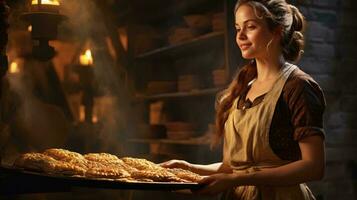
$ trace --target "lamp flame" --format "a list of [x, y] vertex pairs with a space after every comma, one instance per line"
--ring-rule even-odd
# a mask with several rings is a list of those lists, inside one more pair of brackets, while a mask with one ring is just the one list
[[88, 48], [85, 52], [85, 54], [81, 55], [80, 56], [80, 64], [87, 66], [93, 64], [93, 60], [91, 51]]
[[[41, 0], [41, 5], [54, 5], [59, 6], [60, 4], [58, 0]], [[32, 3], [30, 4], [34, 5], [39, 4], [39, 0], [32, 0]]]
[[14, 74], [16, 74], [20, 72], [20, 70], [17, 62], [13, 62], [10, 64], [9, 73]]

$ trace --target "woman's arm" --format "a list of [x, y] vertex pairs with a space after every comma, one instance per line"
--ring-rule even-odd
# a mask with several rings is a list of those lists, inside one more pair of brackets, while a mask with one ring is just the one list
[[172, 160], [159, 164], [163, 167], [172, 168], [180, 168], [188, 170], [201, 175], [210, 175], [218, 173], [232, 173], [232, 169], [227, 165], [222, 163], [222, 162], [205, 165], [197, 164], [192, 164], [188, 162], [181, 160]]
[[299, 142], [302, 155], [302, 159], [279, 167], [266, 169], [259, 171], [245, 174], [241, 173], [221, 174], [213, 175], [203, 179], [201, 183], [207, 184], [207, 187], [199, 191], [199, 193], [210, 194], [215, 194], [236, 186], [243, 185], [260, 185], [283, 186], [292, 185], [315, 180], [321, 180], [324, 174], [325, 162], [324, 144], [322, 136], [309, 136]]
[[267, 169], [260, 171], [247, 174], [243, 175], [238, 175], [236, 181], [238, 185], [291, 185], [309, 181], [319, 180], [323, 178], [325, 165], [325, 161], [324, 144], [323, 139], [319, 136], [311, 136], [299, 141], [300, 150], [301, 148], [302, 159], [279, 167]]
[[218, 162], [220, 163], [215, 163], [207, 165], [191, 164], [191, 166], [187, 169], [198, 174], [203, 175], [210, 175], [218, 173], [232, 173], [232, 169], [227, 165], [222, 162]]

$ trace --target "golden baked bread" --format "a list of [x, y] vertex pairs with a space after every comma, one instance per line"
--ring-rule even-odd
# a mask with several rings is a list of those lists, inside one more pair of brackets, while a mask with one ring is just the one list
[[14, 166], [29, 170], [43, 172], [51, 174], [72, 175], [94, 178], [101, 178], [114, 179], [119, 181], [134, 182], [197, 182], [202, 179], [199, 175], [189, 171], [181, 169], [170, 169], [164, 168], [148, 160], [139, 158], [125, 157], [121, 159], [114, 155], [106, 153], [91, 153], [83, 155], [81, 154], [63, 149], [53, 149], [55, 148], [46, 150], [42, 153], [29, 153], [23, 154], [16, 159]]
[[127, 182], [153, 182], [153, 180], [149, 179], [143, 179], [145, 178], [141, 179], [135, 179], [131, 177], [127, 177], [125, 178], [119, 178], [115, 179], [118, 181]]
[[25, 153], [27, 154], [22, 154], [20, 157], [15, 160], [14, 166], [19, 167], [30, 170], [56, 174], [71, 175], [83, 175], [85, 171], [85, 169], [81, 167], [77, 166], [73, 164], [57, 160], [53, 158], [43, 154], [39, 153]]
[[107, 167], [123, 169], [128, 172], [130, 173], [133, 171], [134, 171], [138, 170], [130, 166], [116, 156], [111, 154], [105, 153], [88, 153], [90, 154], [85, 154], [84, 157], [87, 161], [91, 162], [98, 163]]
[[190, 182], [186, 180], [181, 178], [170, 172], [165, 168], [162, 167], [152, 162], [145, 159], [134, 158], [130, 157], [125, 157], [121, 159], [124, 161], [124, 162], [132, 167], [138, 169], [135, 171], [130, 172], [132, 178], [137, 179], [135, 180], [142, 179], [147, 179], [152, 180], [158, 182]]
[[43, 154], [51, 157], [57, 160], [59, 160], [67, 162], [73, 160], [82, 160], [84, 159], [83, 155], [80, 154], [76, 152], [73, 152], [68, 150], [62, 149], [52, 148], [44, 151]]
[[113, 163], [122, 162], [117, 156], [107, 153], [87, 153], [89, 154], [85, 154], [84, 157], [86, 159], [92, 161], [104, 163]]
[[201, 176], [197, 174], [190, 171], [179, 168], [168, 168], [167, 170], [178, 177], [179, 178], [183, 179], [190, 182], [199, 182], [202, 178]]
[[137, 180], [140, 179], [144, 180], [147, 179], [152, 180], [156, 182], [188, 182], [184, 180], [165, 170], [159, 171], [142, 170], [138, 170], [131, 173], [131, 177]]
[[115, 179], [126, 178], [130, 177], [130, 174], [126, 171], [124, 169], [118, 168], [103, 167], [99, 167], [97, 168], [91, 168], [86, 171], [85, 174], [86, 177], [101, 178], [108, 178]]
[[52, 148], [44, 151], [43, 154], [51, 157], [57, 160], [69, 163], [73, 165], [78, 166], [82, 168], [87, 168], [88, 166], [87, 160], [80, 154], [79, 153], [63, 149], [53, 148]]
[[14, 165], [16, 167], [32, 170], [39, 171], [43, 171], [43, 167], [45, 163], [53, 162], [57, 161], [51, 157], [44, 155], [40, 153], [26, 153], [21, 155], [15, 160]]
[[126, 164], [139, 170], [148, 170], [155, 171], [165, 169], [152, 162], [145, 159], [134, 158], [130, 157], [125, 157], [121, 159], [126, 163]]
[[86, 170], [86, 169], [79, 166], [73, 165], [73, 164], [61, 161], [53, 161], [55, 162], [50, 162], [45, 164], [43, 167], [44, 172], [50, 173], [52, 174], [71, 175], [78, 175], [82, 176], [85, 174]]

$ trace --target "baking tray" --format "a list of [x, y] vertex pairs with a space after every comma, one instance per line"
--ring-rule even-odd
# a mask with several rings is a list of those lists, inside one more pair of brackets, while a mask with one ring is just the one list
[[81, 177], [71, 176], [66, 176], [28, 171], [16, 168], [4, 166], [0, 166], [0, 194], [12, 194], [35, 193], [60, 192], [70, 192], [73, 187], [86, 187], [102, 189], [112, 189], [135, 190], [162, 190], [169, 191], [189, 189], [195, 190], [201, 188], [203, 185], [196, 183], [186, 183], [164, 182], [127, 182], [110, 179], [98, 179]]

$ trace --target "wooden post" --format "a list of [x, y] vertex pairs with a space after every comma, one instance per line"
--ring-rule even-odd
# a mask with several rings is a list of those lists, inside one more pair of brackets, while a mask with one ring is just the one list
[[9, 8], [6, 4], [5, 0], [0, 0], [0, 17], [1, 15], [0, 24], [0, 78], [1, 78], [5, 75], [8, 68], [8, 63], [6, 53], [6, 47], [8, 40], [7, 27], [8, 29], [9, 23], [8, 25], [7, 19], [9, 12]]

